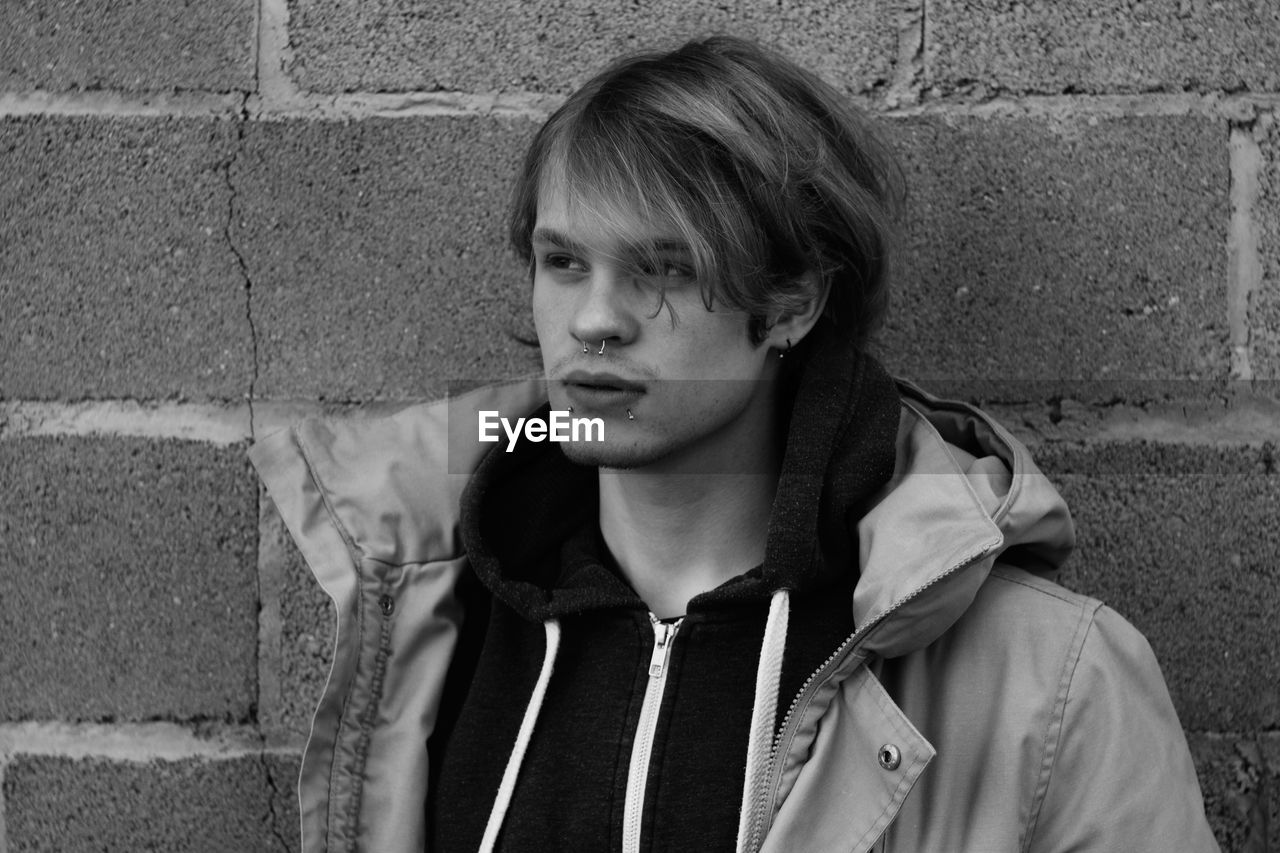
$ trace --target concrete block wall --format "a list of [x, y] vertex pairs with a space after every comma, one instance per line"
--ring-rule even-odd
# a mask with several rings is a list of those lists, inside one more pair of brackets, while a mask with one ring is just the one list
[[783, 48], [883, 116], [903, 155], [913, 195], [893, 314], [878, 349], [894, 371], [985, 403], [1031, 445], [1074, 506], [1083, 542], [1064, 580], [1113, 603], [1151, 638], [1188, 732], [1215, 829], [1226, 851], [1280, 850], [1280, 472], [1280, 7], [1270, 0], [1023, 0], [799, 0], [792, 2], [515, 3], [510, 0], [216, 0], [191, 6], [144, 0], [113, 4], [19, 0], [0, 9], [0, 632], [0, 851], [297, 850], [294, 780], [311, 707], [324, 680], [330, 648], [329, 612], [243, 458], [253, 437], [312, 411], [351, 416], [442, 393], [448, 380], [509, 377], [537, 363], [507, 332], [527, 331], [526, 288], [503, 244], [502, 211], [514, 163], [539, 121], [577, 84], [616, 53], [714, 29], [752, 35]]

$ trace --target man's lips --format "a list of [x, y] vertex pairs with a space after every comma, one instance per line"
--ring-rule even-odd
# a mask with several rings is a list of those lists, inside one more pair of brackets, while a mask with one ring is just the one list
[[573, 371], [562, 378], [563, 384], [568, 388], [575, 388], [589, 391], [614, 392], [639, 395], [645, 393], [645, 386], [641, 383], [628, 380], [611, 373], [601, 372]]
[[581, 409], [592, 409], [633, 406], [645, 392], [645, 386], [610, 373], [598, 372], [574, 371], [563, 377], [561, 381], [566, 393], [574, 405]]

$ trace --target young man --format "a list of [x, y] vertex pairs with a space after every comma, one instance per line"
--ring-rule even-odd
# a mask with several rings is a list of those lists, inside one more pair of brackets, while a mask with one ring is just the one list
[[[1074, 542], [1068, 511], [1021, 445], [979, 411], [894, 382], [864, 349], [883, 312], [898, 174], [867, 120], [818, 79], [748, 42], [719, 37], [615, 64], [571, 97], [535, 138], [517, 183], [510, 234], [531, 272], [533, 312], [546, 374], [374, 422], [302, 425], [256, 446], [252, 456], [303, 553], [339, 609], [335, 661], [302, 766], [304, 850], [1097, 851], [1214, 851], [1189, 753], [1154, 658], [1142, 637], [1113, 611], [1051, 582]], [[594, 435], [555, 444], [509, 427], [568, 416], [598, 426]], [[499, 443], [477, 442], [499, 415], [509, 423]]]

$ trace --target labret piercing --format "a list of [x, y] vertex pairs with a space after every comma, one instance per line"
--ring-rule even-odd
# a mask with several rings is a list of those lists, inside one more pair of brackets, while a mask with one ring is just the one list
[[[635, 420], [635, 416], [629, 408], [626, 409], [629, 420]], [[574, 408], [571, 404], [566, 408], [569, 414], [574, 414]]]

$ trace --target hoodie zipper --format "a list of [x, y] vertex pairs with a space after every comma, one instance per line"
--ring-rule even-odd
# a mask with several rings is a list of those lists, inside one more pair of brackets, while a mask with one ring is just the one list
[[779, 760], [783, 744], [794, 737], [798, 709], [807, 703], [817, 688], [827, 680], [838, 664], [846, 659], [878, 627], [895, 611], [941, 581], [988, 555], [993, 545], [987, 543], [975, 554], [963, 560], [918, 588], [881, 614], [874, 620], [857, 629], [839, 645], [836, 649], [806, 680], [791, 702], [773, 741], [765, 768], [766, 785], [763, 789], [763, 799], [755, 804], [743, 804], [756, 810], [748, 851], [752, 852], [761, 850], [764, 828], [781, 783], [781, 765]]
[[650, 612], [649, 617], [654, 633], [654, 643], [648, 672], [649, 676], [634, 740], [629, 769], [625, 802], [622, 853], [638, 853], [640, 846], [641, 823], [654, 735], [665, 686], [672, 645], [684, 617], [670, 623], [663, 622]]

